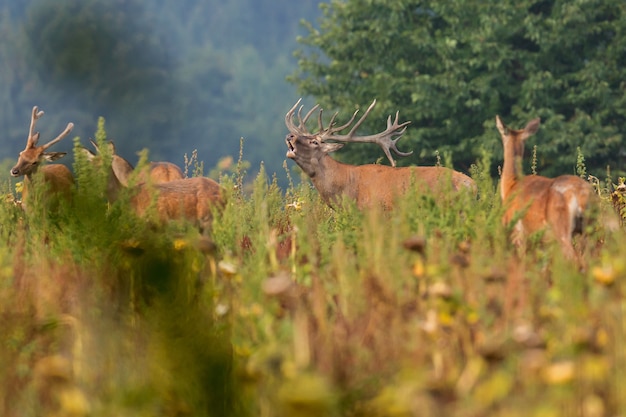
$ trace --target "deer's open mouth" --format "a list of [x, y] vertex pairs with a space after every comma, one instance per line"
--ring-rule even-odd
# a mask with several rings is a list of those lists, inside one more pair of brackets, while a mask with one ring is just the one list
[[286, 140], [285, 139], [288, 149], [286, 156], [287, 158], [291, 158], [291, 159], [295, 158], [295, 155], [296, 149], [293, 143], [292, 142], [293, 138], [291, 135], [287, 135]]

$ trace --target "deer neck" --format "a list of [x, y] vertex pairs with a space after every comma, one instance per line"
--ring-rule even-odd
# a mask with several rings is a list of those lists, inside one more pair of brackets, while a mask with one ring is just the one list
[[522, 161], [523, 155], [519, 155], [515, 153], [513, 146], [510, 144], [504, 147], [504, 160], [501, 178], [501, 195], [503, 200], [506, 200], [512, 190], [519, 181], [523, 178], [522, 165]]
[[346, 189], [349, 189], [349, 177], [350, 165], [344, 164], [335, 160], [328, 155], [324, 155], [323, 157], [313, 162], [315, 169], [312, 174], [307, 172], [314, 186], [315, 186], [323, 200], [330, 205], [343, 195]]

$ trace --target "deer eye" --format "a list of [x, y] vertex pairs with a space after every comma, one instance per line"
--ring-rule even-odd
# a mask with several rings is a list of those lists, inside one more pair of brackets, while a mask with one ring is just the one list
[[318, 145], [319, 144], [317, 140], [313, 139], [309, 142], [314, 145]]

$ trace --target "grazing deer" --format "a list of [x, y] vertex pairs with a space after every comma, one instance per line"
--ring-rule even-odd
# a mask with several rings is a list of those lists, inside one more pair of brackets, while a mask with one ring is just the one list
[[[24, 181], [22, 193], [22, 205], [26, 208], [29, 191], [33, 184], [33, 180], [35, 173], [39, 170], [39, 166], [44, 160], [49, 161], [54, 161], [66, 155], [66, 152], [46, 152], [47, 149], [58, 142], [69, 134], [73, 128], [73, 123], [69, 123], [63, 132], [54, 139], [43, 145], [37, 146], [38, 141], [40, 137], [40, 133], [34, 131], [37, 120], [43, 116], [44, 112], [39, 110], [37, 106], [33, 106], [29, 132], [26, 146], [24, 150], [20, 152], [16, 165], [11, 169], [10, 174], [14, 177], [24, 176]], [[49, 188], [50, 195], [59, 195], [69, 198], [74, 184], [74, 179], [70, 171], [65, 165], [59, 164], [44, 165], [40, 169], [40, 173], [45, 183]]]
[[[167, 172], [167, 178], [171, 178], [179, 168], [173, 164], [162, 162], [151, 165], [148, 178], [140, 173], [137, 179], [132, 179], [134, 169], [129, 162], [113, 153], [110, 178], [107, 187], [107, 195], [112, 201], [117, 198], [122, 187], [131, 189], [131, 204], [136, 212], [140, 217], [146, 215], [153, 206], [158, 217], [162, 221], [185, 219], [192, 221], [202, 230], [206, 230], [210, 225], [212, 218], [212, 209], [223, 205], [222, 189], [218, 183], [210, 178], [202, 177], [182, 178], [173, 180], [164, 182], [163, 172]], [[82, 148], [88, 159], [96, 162], [96, 155], [86, 149]]]
[[[366, 136], [355, 136], [356, 131], [376, 104], [376, 99], [346, 135], [337, 134], [350, 127], [355, 120], [358, 110], [345, 125], [335, 126], [336, 112], [332, 117], [327, 128], [323, 126], [321, 109], [318, 118], [319, 131], [311, 134], [304, 125], [319, 105], [314, 106], [304, 117], [301, 116], [302, 106], [297, 110], [298, 125], [294, 124], [294, 114], [300, 100], [285, 115], [285, 124], [290, 133], [285, 137], [288, 150], [286, 156], [296, 162], [310, 178], [323, 200], [332, 207], [346, 197], [355, 201], [359, 208], [367, 208], [379, 205], [386, 209], [391, 209], [395, 198], [403, 194], [415, 183], [428, 190], [435, 192], [449, 184], [454, 191], [469, 189], [475, 192], [475, 183], [469, 176], [445, 167], [408, 167], [396, 168], [390, 150], [400, 156], [407, 156], [412, 153], [399, 152], [396, 144], [410, 122], [398, 123], [398, 111], [393, 122], [390, 115], [387, 120], [387, 129], [377, 134]], [[339, 149], [349, 142], [375, 143], [382, 147], [392, 166], [373, 164], [356, 166], [342, 163], [331, 158], [328, 154]]]
[[597, 205], [597, 197], [590, 183], [575, 175], [562, 175], [555, 178], [549, 178], [536, 175], [524, 176], [522, 170], [522, 161], [525, 141], [539, 129], [540, 118], [532, 119], [523, 129], [515, 130], [507, 127], [497, 115], [496, 124], [501, 136], [504, 152], [504, 160], [501, 177], [501, 196], [505, 206], [503, 223], [508, 226], [513, 220], [518, 219], [514, 226], [512, 238], [513, 242], [519, 246], [525, 237], [537, 231], [546, 230], [558, 241], [565, 256], [570, 259], [577, 259], [572, 239], [575, 234], [584, 233], [584, 228], [590, 217], [591, 209]]

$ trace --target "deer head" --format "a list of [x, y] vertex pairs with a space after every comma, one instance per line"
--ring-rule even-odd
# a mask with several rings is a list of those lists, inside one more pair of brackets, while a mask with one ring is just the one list
[[13, 177], [30, 176], [35, 172], [40, 164], [43, 160], [50, 161], [54, 161], [67, 154], [64, 152], [46, 152], [46, 150], [69, 134], [73, 128], [73, 123], [69, 123], [63, 132], [54, 139], [43, 145], [37, 146], [38, 141], [40, 137], [40, 133], [34, 131], [37, 120], [45, 113], [39, 110], [37, 106], [33, 106], [30, 127], [26, 146], [24, 150], [20, 152], [18, 160], [15, 166], [11, 169], [10, 173]]
[[[285, 137], [288, 148], [287, 157], [296, 161], [308, 175], [315, 175], [316, 162], [322, 157], [343, 147], [345, 143], [374, 143], [380, 145], [391, 164], [395, 168], [395, 161], [391, 155], [391, 151], [400, 156], [408, 156], [413, 152], [402, 152], [398, 150], [396, 143], [405, 131], [409, 122], [398, 123], [399, 113], [398, 111], [393, 122], [390, 115], [387, 120], [387, 129], [377, 134], [366, 136], [356, 136], [356, 131], [368, 116], [376, 104], [376, 100], [374, 100], [360, 119], [355, 123], [347, 134], [338, 134], [351, 126], [358, 113], [357, 109], [348, 122], [340, 126], [335, 126], [335, 120], [338, 115], [337, 111], [331, 118], [327, 127], [323, 126], [322, 116], [323, 112], [320, 108], [318, 115], [318, 132], [314, 133], [309, 132], [306, 126], [308, 120], [319, 105], [316, 105], [302, 118], [302, 105], [298, 109], [301, 99], [286, 113], [285, 124], [290, 133]], [[294, 115], [297, 107], [298, 126], [294, 122]]]

